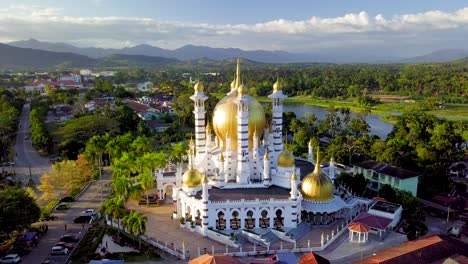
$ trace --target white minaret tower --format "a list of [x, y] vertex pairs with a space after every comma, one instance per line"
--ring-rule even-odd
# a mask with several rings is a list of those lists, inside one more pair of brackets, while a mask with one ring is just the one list
[[273, 150], [274, 152], [279, 153], [283, 151], [283, 144], [282, 140], [283, 132], [282, 133], [283, 126], [282, 122], [283, 108], [283, 100], [288, 97], [283, 93], [280, 83], [278, 78], [273, 87], [273, 93], [267, 97], [272, 98], [272, 110], [273, 144], [274, 145]]
[[315, 164], [314, 158], [313, 149], [312, 139], [310, 139], [308, 143], [308, 154], [307, 158], [310, 163]]
[[206, 234], [208, 229], [208, 219], [209, 208], [208, 204], [209, 202], [208, 183], [208, 179], [206, 175], [204, 175], [202, 179], [202, 210], [201, 214], [202, 220], [202, 226], [203, 234], [204, 236], [208, 235]]
[[196, 159], [202, 156], [200, 155], [204, 153], [206, 149], [205, 146], [205, 139], [206, 135], [205, 128], [205, 116], [206, 112], [205, 108], [204, 103], [208, 98], [204, 93], [204, 87], [202, 82], [198, 81], [194, 86], [194, 94], [190, 98], [194, 103], [194, 111], [193, 111], [195, 119], [195, 133], [196, 155]]
[[333, 157], [334, 156], [332, 156], [329, 163], [329, 175], [328, 175], [330, 179], [331, 179], [333, 183], [335, 178], [336, 172], [335, 161]]
[[[248, 145], [249, 141], [248, 136], [248, 128], [249, 108], [249, 104], [248, 89], [244, 84], [240, 84], [237, 89], [238, 91], [238, 97], [233, 101], [238, 105], [237, 118], [237, 136], [238, 140], [237, 155], [237, 184], [247, 184], [250, 180], [250, 171], [248, 159], [249, 157], [249, 150]], [[236, 80], [237, 83], [240, 83], [240, 64], [238, 59], [237, 61], [237, 70], [238, 74]]]
[[269, 185], [270, 181], [270, 165], [269, 158], [268, 149], [265, 149], [265, 153], [263, 161], [264, 161], [263, 174], [263, 182], [265, 185]]
[[296, 200], [297, 198], [298, 193], [297, 186], [297, 179], [296, 170], [294, 167], [293, 173], [290, 180], [291, 188], [290, 195], [290, 199], [292, 200]]
[[259, 155], [258, 151], [259, 143], [259, 139], [256, 131], [255, 129], [253, 136], [253, 147], [252, 152], [253, 150], [252, 157], [255, 161], [256, 160], [258, 159], [258, 155]]

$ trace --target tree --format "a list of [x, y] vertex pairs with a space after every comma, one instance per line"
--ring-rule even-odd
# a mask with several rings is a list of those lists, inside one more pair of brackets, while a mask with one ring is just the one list
[[29, 227], [33, 223], [39, 220], [40, 213], [40, 209], [32, 197], [30, 197], [26, 191], [21, 188], [8, 188], [0, 190], [0, 233], [7, 234], [13, 232], [11, 231], [20, 230]]
[[115, 197], [112, 197], [103, 203], [101, 207], [100, 212], [105, 214], [109, 216], [111, 221], [111, 226], [113, 220], [116, 220], [120, 230], [120, 222], [119, 220], [123, 218], [125, 216], [126, 212], [125, 206], [124, 204], [124, 200], [119, 199]]
[[40, 180], [40, 184], [38, 187], [38, 191], [39, 189], [42, 193], [41, 200], [46, 201], [50, 201], [55, 198], [56, 198], [56, 192], [55, 187], [52, 183], [52, 179], [50, 175], [49, 174], [45, 174], [41, 176]]
[[143, 136], [139, 136], [131, 143], [130, 147], [134, 152], [137, 156], [141, 156], [145, 154], [146, 153], [151, 151], [151, 146], [150, 142], [147, 137]]
[[139, 213], [135, 211], [133, 211], [124, 217], [122, 222], [123, 224], [132, 235], [134, 235], [138, 236], [139, 240], [139, 246], [141, 249], [141, 235], [143, 235], [146, 231], [146, 225], [147, 217], [142, 215]]
[[397, 195], [395, 190], [388, 184], [384, 184], [379, 190], [379, 194], [378, 195], [383, 198], [390, 202], [396, 202], [396, 197]]
[[141, 174], [138, 177], [140, 181], [141, 186], [146, 196], [146, 201], [148, 207], [149, 205], [149, 198], [148, 191], [154, 188], [155, 183], [154, 180], [153, 176], [147, 171], [146, 171]]
[[120, 176], [112, 180], [114, 191], [118, 198], [122, 200], [126, 200], [125, 199], [129, 193], [131, 185], [131, 184], [128, 178], [124, 176]]
[[87, 157], [83, 154], [79, 154], [77, 158], [76, 163], [78, 169], [78, 173], [80, 174], [82, 180], [85, 181], [89, 181], [93, 175], [93, 170], [88, 161]]

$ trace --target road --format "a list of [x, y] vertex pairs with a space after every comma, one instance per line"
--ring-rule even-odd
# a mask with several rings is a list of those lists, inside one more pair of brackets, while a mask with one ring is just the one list
[[[27, 264], [37, 264], [48, 258], [55, 260], [59, 263], [64, 263], [65, 257], [61, 256], [57, 256], [49, 257], [49, 253], [53, 245], [58, 242], [61, 236], [67, 233], [72, 233], [83, 232], [83, 226], [80, 224], [74, 224], [73, 219], [81, 214], [81, 212], [87, 209], [94, 209], [98, 211], [101, 203], [101, 182], [98, 181], [91, 184], [71, 206], [67, 211], [53, 211], [54, 215], [58, 216], [57, 220], [45, 222], [49, 227], [47, 234], [41, 238], [40, 238], [38, 246], [33, 249], [29, 254], [24, 257], [22, 263]], [[106, 199], [110, 194], [110, 180], [106, 179], [102, 179], [103, 193], [103, 198]], [[67, 226], [67, 232], [65, 230], [65, 223]], [[105, 174], [107, 179], [110, 175]], [[85, 229], [88, 227], [86, 224]]]
[[30, 104], [24, 104], [20, 118], [19, 128], [17, 134], [15, 148], [16, 157], [15, 164], [15, 169], [18, 179], [25, 183], [29, 180], [30, 172], [31, 174], [31, 178], [38, 184], [40, 176], [49, 170], [50, 164], [48, 158], [40, 156], [32, 144], [29, 130], [30, 124], [29, 118], [30, 108]]

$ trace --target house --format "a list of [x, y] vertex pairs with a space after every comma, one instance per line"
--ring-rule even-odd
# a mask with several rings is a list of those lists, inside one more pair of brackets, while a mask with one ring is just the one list
[[427, 263], [468, 263], [468, 244], [456, 239], [446, 236], [432, 236], [428, 237], [406, 242], [402, 244], [383, 251], [378, 252], [372, 256], [355, 262], [357, 264], [386, 264]]
[[87, 102], [84, 106], [84, 107], [88, 112], [92, 112], [97, 108], [103, 109], [104, 108], [106, 104], [110, 104], [112, 108], [115, 108], [114, 99], [113, 97], [107, 97], [103, 98], [95, 98]]
[[353, 165], [353, 173], [355, 174], [362, 173], [366, 179], [370, 182], [369, 188], [374, 191], [378, 192], [383, 185], [388, 184], [394, 188], [398, 190], [411, 192], [413, 196], [417, 196], [417, 191], [419, 175], [418, 173], [401, 168], [392, 166], [388, 164], [371, 160]]
[[82, 82], [81, 75], [76, 73], [65, 73], [67, 74], [63, 74], [59, 77], [59, 81], [72, 81], [80, 84]]
[[367, 213], [376, 216], [386, 218], [391, 220], [391, 221], [388, 225], [388, 227], [393, 229], [397, 226], [401, 219], [402, 213], [403, 210], [401, 205], [384, 201], [376, 201], [369, 209]]
[[142, 92], [145, 92], [153, 88], [153, 83], [149, 81], [145, 81], [147, 82], [139, 83], [137, 85], [137, 89]]
[[41, 92], [41, 93], [45, 93], [45, 87], [47, 86], [50, 88], [58, 88], [62, 89], [71, 88], [83, 88], [83, 84], [74, 81], [68, 80], [57, 81], [53, 81], [49, 79], [50, 80], [35, 80], [29, 85], [25, 86], [25, 90], [28, 91], [32, 91], [37, 90]]
[[171, 124], [169, 123], [167, 123], [161, 120], [147, 120], [145, 121], [148, 128], [154, 133], [159, 133], [163, 132], [168, 128], [169, 128]]

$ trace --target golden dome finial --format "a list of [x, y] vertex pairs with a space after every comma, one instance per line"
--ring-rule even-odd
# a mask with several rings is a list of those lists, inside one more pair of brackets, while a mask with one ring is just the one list
[[281, 91], [282, 88], [280, 82], [279, 83], [279, 78], [277, 75], [277, 79], [273, 86], [273, 92], [276, 92]]
[[210, 124], [211, 123], [207, 122], [206, 129], [206, 133], [209, 135], [211, 135], [211, 131], [212, 133], [211, 129]]
[[297, 179], [296, 169], [294, 167], [293, 173], [291, 177], [291, 181], [292, 180], [296, 181]]
[[248, 94], [248, 89], [246, 85], [242, 84], [237, 88], [237, 90], [239, 95], [244, 95]]
[[194, 86], [195, 93], [196, 92], [202, 92], [204, 91], [204, 87], [203, 83], [198, 80], [197, 81]]
[[221, 152], [220, 159], [221, 162], [224, 162], [225, 161], [224, 157], [223, 152]]
[[193, 165], [191, 165], [191, 167], [184, 173], [182, 177], [182, 181], [183, 185], [191, 188], [199, 186], [201, 184], [203, 176], [202, 175], [197, 169], [193, 168]]
[[189, 142], [189, 146], [194, 146], [193, 134], [192, 136], [191, 134], [191, 138]]
[[330, 163], [334, 163], [335, 161], [334, 156], [332, 156], [330, 160]]
[[206, 172], [203, 176], [202, 181], [202, 183], [208, 183], [208, 179], [206, 175]]
[[317, 147], [317, 155], [315, 167], [314, 172], [315, 175], [315, 172], [319, 173], [321, 172], [320, 161], [320, 147]]
[[253, 137], [256, 138], [257, 136], [257, 128], [255, 125], [255, 129], [253, 133]]
[[264, 160], [269, 160], [268, 152], [268, 148], [267, 150], [266, 148], [264, 156]]
[[308, 146], [313, 146], [313, 140], [311, 137], [308, 143]]
[[236, 79], [234, 79], [230, 84], [231, 91], [236, 90]]

